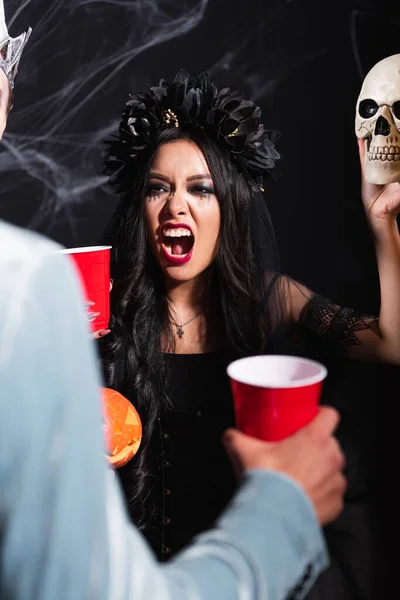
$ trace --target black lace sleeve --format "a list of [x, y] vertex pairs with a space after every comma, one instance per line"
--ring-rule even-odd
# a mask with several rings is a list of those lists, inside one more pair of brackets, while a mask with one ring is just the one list
[[328, 342], [330, 346], [340, 352], [345, 351], [347, 347], [357, 345], [361, 343], [356, 334], [357, 332], [371, 328], [371, 322], [376, 322], [377, 318], [361, 314], [352, 309], [341, 307], [320, 295], [314, 294], [304, 307], [300, 315], [299, 324], [307, 330], [322, 339]]

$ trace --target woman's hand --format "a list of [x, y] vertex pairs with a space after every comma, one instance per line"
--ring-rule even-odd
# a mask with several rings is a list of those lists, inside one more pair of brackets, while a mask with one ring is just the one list
[[358, 139], [359, 151], [362, 175], [362, 185], [361, 190], [363, 203], [370, 223], [373, 228], [381, 226], [386, 222], [393, 223], [400, 212], [400, 183], [397, 182], [384, 185], [371, 184], [366, 181], [363, 170], [366, 147], [366, 141], [363, 139]]
[[365, 180], [363, 169], [366, 147], [366, 140], [358, 140], [362, 177], [362, 198], [373, 237], [379, 274], [381, 297], [381, 303], [378, 323], [364, 331], [360, 331], [357, 336], [361, 344], [351, 350], [354, 358], [384, 362], [400, 365], [400, 237], [396, 218], [400, 211], [400, 183], [396, 182], [384, 185], [370, 184]]
[[[107, 335], [112, 331], [109, 329], [104, 329], [92, 333], [92, 338], [95, 339], [99, 339]], [[111, 278], [110, 283], [110, 292], [111, 292], [113, 285], [113, 281]]]
[[111, 330], [109, 329], [104, 329], [92, 333], [92, 338], [95, 339], [99, 339], [109, 334]]

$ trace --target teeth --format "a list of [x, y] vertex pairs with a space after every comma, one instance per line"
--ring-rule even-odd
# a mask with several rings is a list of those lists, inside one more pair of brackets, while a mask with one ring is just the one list
[[189, 253], [181, 254], [176, 254], [170, 253], [170, 256], [178, 258], [185, 258], [188, 254]]
[[387, 160], [398, 160], [400, 153], [400, 147], [391, 145], [391, 146], [380, 147], [378, 146], [371, 146], [369, 149], [369, 160], [375, 160], [379, 159], [384, 161]]
[[172, 228], [174, 229], [170, 229], [164, 230], [164, 236], [169, 237], [190, 237], [192, 234], [188, 229], [184, 228]]

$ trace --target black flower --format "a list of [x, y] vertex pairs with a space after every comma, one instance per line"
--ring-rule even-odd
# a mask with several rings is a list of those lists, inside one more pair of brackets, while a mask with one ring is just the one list
[[162, 79], [157, 87], [151, 88], [149, 93], [139, 93], [132, 96], [125, 106], [119, 128], [119, 135], [107, 142], [107, 149], [105, 163], [105, 173], [109, 175], [109, 181], [119, 191], [127, 190], [129, 183], [129, 176], [137, 156], [149, 143], [156, 132], [163, 128], [178, 126], [193, 125], [203, 128], [220, 143], [223, 148], [229, 151], [239, 171], [244, 171], [253, 190], [258, 191], [262, 185], [264, 177], [267, 176], [280, 156], [275, 147], [275, 142], [279, 136], [278, 132], [266, 130], [260, 122], [261, 110], [253, 102], [243, 99], [240, 93], [224, 88], [219, 93], [206, 72], [200, 75], [180, 70], [171, 85]]

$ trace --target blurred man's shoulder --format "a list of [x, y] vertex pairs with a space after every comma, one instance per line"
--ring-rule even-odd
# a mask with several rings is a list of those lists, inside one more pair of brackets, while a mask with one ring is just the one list
[[23, 297], [24, 291], [31, 285], [32, 277], [36, 277], [45, 264], [49, 278], [57, 269], [57, 259], [61, 259], [56, 252], [61, 246], [41, 235], [0, 221], [0, 306], [4, 312], [6, 306], [15, 303], [15, 296]]
[[6, 272], [17, 274], [21, 269], [24, 270], [32, 268], [46, 256], [60, 248], [58, 244], [41, 235], [31, 231], [23, 229], [7, 223], [0, 221], [0, 274]]

